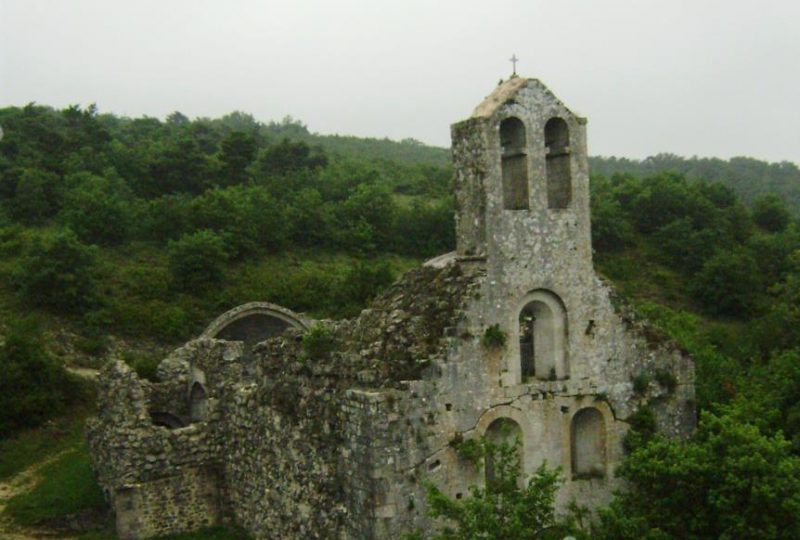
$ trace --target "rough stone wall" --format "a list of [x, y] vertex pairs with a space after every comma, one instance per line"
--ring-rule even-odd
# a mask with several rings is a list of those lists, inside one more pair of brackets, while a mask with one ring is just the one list
[[186, 407], [188, 367], [186, 357], [199, 362], [225, 364], [241, 353], [241, 343], [207, 342], [188, 344], [161, 363], [158, 373], [167, 380], [155, 384], [142, 380], [123, 362], [110, 363], [99, 377], [98, 400], [98, 415], [87, 422], [87, 435], [94, 468], [99, 482], [116, 513], [118, 532], [122, 538], [145, 538], [158, 534], [175, 533], [195, 529], [218, 522], [224, 517], [224, 487], [218, 472], [222, 465], [221, 411], [216, 402], [212, 402], [207, 421], [193, 424], [177, 429], [171, 429], [153, 424], [149, 412], [154, 409], [172, 411], [177, 415]]
[[191, 531], [220, 524], [222, 509], [219, 474], [215, 469], [203, 468], [194, 469], [186, 468], [171, 476], [127, 487], [117, 491], [114, 504], [118, 537], [122, 540], [152, 537]]
[[[594, 331], [604, 337], [592, 338], [582, 350], [573, 350], [572, 359], [602, 359], [595, 376], [588, 372], [568, 379], [549, 381], [531, 380], [515, 384], [504, 376], [516, 355], [510, 346], [496, 351], [483, 346], [480, 339], [490, 322], [485, 316], [492, 308], [486, 305], [490, 283], [485, 278], [471, 296], [466, 317], [454, 319], [454, 327], [443, 333], [446, 353], [425, 370], [423, 379], [404, 383], [402, 390], [377, 389], [370, 392], [370, 433], [349, 441], [349, 447], [370, 457], [361, 467], [372, 468], [371, 477], [375, 479], [373, 538], [390, 538], [399, 530], [428, 529], [435, 525], [425, 515], [426, 501], [422, 481], [432, 481], [452, 497], [466, 496], [470, 485], [484, 481], [472, 465], [459, 456], [452, 443], [482, 436], [495, 419], [508, 418], [519, 424], [522, 432], [524, 476], [532, 475], [541, 463], [561, 467], [565, 483], [558, 495], [558, 507], [563, 509], [572, 498], [591, 508], [607, 503], [614, 489], [621, 487], [612, 472], [623, 456], [622, 442], [628, 427], [627, 419], [642, 407], [649, 406], [656, 414], [659, 430], [667, 435], [687, 436], [694, 427], [693, 367], [690, 359], [668, 341], [660, 339], [643, 321], [625, 322], [608, 301], [608, 290], [598, 282], [597, 297], [607, 302], [594, 307]], [[604, 468], [598, 476], [582, 477], [572, 472], [571, 420], [584, 408], [595, 408], [603, 418]], [[671, 373], [677, 385], [672, 389], [661, 386], [653, 377], [657, 371]], [[641, 373], [648, 373], [650, 382], [643, 392], [634, 392], [634, 379]], [[369, 438], [369, 450], [357, 441]]]
[[398, 414], [386, 418], [385, 404], [403, 399], [407, 386], [403, 379], [418, 378], [446, 355], [446, 334], [463, 309], [465, 296], [477, 277], [450, 266], [444, 269], [423, 268], [410, 272], [355, 321], [327, 322], [335, 341], [330, 352], [308, 359], [297, 333], [266, 341], [253, 349], [256, 379], [235, 389], [232, 400], [227, 402], [225, 475], [234, 518], [258, 538], [365, 538], [388, 537], [377, 529], [379, 521], [394, 518], [399, 498], [393, 485], [376, 473], [396, 452], [391, 445], [405, 444], [402, 440], [389, 439], [394, 425], [418, 425]]
[[336, 538], [343, 526], [345, 514], [341, 501], [342, 489], [340, 459], [341, 422], [339, 413], [342, 394], [337, 390], [338, 374], [331, 363], [305, 359], [296, 340], [278, 338], [262, 343], [253, 353], [259, 371], [255, 383], [237, 387], [228, 408], [226, 423], [225, 474], [235, 519], [257, 538]]

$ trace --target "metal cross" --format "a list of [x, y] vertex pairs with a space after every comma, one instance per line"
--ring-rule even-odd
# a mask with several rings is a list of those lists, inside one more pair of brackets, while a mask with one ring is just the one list
[[509, 61], [511, 61], [513, 66], [513, 75], [516, 75], [516, 63], [520, 60], [515, 56], [517, 55], [513, 54]]

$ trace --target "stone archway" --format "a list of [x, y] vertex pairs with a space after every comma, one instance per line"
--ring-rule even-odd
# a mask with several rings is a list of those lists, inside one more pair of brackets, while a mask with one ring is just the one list
[[290, 310], [278, 305], [266, 302], [251, 302], [236, 307], [219, 316], [205, 330], [200, 337], [222, 339], [233, 341], [243, 341], [250, 345], [281, 334], [288, 328], [293, 327], [305, 332], [310, 326], [311, 321], [300, 315]]

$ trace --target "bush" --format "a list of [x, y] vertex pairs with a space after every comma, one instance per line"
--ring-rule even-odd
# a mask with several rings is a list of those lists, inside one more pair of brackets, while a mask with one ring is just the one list
[[22, 428], [38, 426], [48, 419], [61, 413], [67, 404], [80, 398], [81, 386], [55, 360], [48, 356], [41, 343], [41, 337], [35, 321], [30, 318], [12, 323], [8, 336], [0, 348], [0, 435], [7, 435]]
[[63, 208], [60, 216], [64, 223], [74, 231], [82, 241], [89, 243], [111, 245], [120, 243], [128, 239], [132, 225], [133, 211], [130, 191], [121, 179], [97, 176], [87, 173], [79, 173], [68, 178], [68, 183], [73, 186], [64, 196]]
[[186, 234], [176, 241], [170, 241], [168, 246], [169, 258], [169, 268], [174, 285], [177, 289], [185, 291], [204, 291], [223, 282], [224, 268], [228, 258], [223, 240], [209, 229], [190, 234]]
[[306, 357], [312, 359], [316, 359], [326, 357], [333, 351], [336, 343], [335, 337], [331, 329], [324, 325], [317, 323], [304, 336], [302, 342], [303, 349]]
[[569, 523], [559, 522], [554, 511], [555, 494], [561, 482], [559, 469], [550, 470], [543, 464], [524, 485], [520, 482], [521, 468], [518, 446], [522, 443], [518, 440], [515, 444], [502, 443], [496, 444], [484, 439], [480, 444], [482, 451], [477, 453], [478, 462], [475, 466], [480, 467], [481, 455], [491, 458], [493, 478], [485, 487], [471, 486], [469, 496], [462, 499], [451, 499], [432, 484], [427, 485], [428, 514], [432, 517], [444, 519], [445, 526], [439, 530], [416, 534], [416, 538], [430, 538], [434, 540], [467, 540], [478, 539], [495, 540], [560, 539], [573, 531]]
[[37, 239], [22, 261], [22, 270], [17, 277], [20, 295], [26, 300], [35, 305], [50, 308], [60, 312], [69, 313], [82, 312], [97, 304], [96, 285], [96, 249], [81, 243], [71, 231], [67, 229], [43, 240]]
[[775, 233], [785, 230], [791, 220], [791, 215], [785, 203], [778, 195], [770, 193], [765, 195], [760, 196], [753, 201], [752, 213], [753, 221], [760, 227], [768, 232]]
[[745, 318], [755, 311], [757, 299], [762, 292], [761, 276], [757, 265], [749, 253], [742, 251], [727, 252], [719, 251], [703, 265], [702, 270], [694, 276], [690, 284], [690, 292], [708, 314]]
[[593, 531], [592, 538], [602, 540], [672, 539], [702, 540], [720, 538], [789, 540], [800, 537], [800, 521], [797, 517], [800, 506], [800, 459], [790, 453], [790, 445], [780, 434], [770, 437], [761, 434], [756, 427], [743, 423], [739, 417], [705, 414], [693, 441], [668, 440], [656, 437], [651, 442], [636, 449], [617, 471], [628, 483], [629, 489], [619, 494], [609, 509], [601, 513], [601, 524]]
[[9, 211], [18, 221], [28, 224], [40, 224], [56, 213], [60, 203], [60, 179], [55, 174], [37, 169], [25, 169], [18, 171], [18, 176], [13, 201], [9, 201]]

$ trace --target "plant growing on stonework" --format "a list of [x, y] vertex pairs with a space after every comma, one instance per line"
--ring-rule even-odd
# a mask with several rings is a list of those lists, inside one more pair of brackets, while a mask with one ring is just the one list
[[431, 540], [469, 540], [473, 539], [500, 540], [561, 539], [567, 534], [574, 532], [571, 523], [560, 522], [555, 515], [554, 506], [555, 494], [561, 482], [559, 469], [548, 469], [544, 463], [526, 483], [520, 482], [521, 468], [519, 447], [521, 443], [495, 443], [484, 438], [469, 445], [471, 451], [482, 450], [476, 453], [474, 463], [480, 469], [484, 457], [492, 463], [492, 478], [483, 486], [471, 486], [469, 496], [461, 499], [452, 499], [432, 484], [426, 484], [428, 513], [432, 518], [441, 518], [446, 524], [443, 528], [427, 533], [419, 532], [411, 538], [427, 538]]
[[507, 337], [505, 332], [500, 328], [497, 323], [486, 328], [481, 342], [484, 347], [488, 349], [500, 349], [505, 347]]
[[658, 384], [665, 389], [670, 393], [674, 392], [677, 387], [678, 382], [677, 379], [673, 373], [667, 370], [658, 370], [655, 375], [655, 379]]
[[632, 379], [633, 389], [634, 393], [638, 395], [642, 395], [646, 393], [652, 378], [648, 373], [643, 372], [638, 375]]
[[335, 344], [335, 337], [331, 329], [324, 325], [318, 323], [311, 327], [302, 340], [302, 346], [306, 358], [314, 359], [328, 356], [334, 348]]

